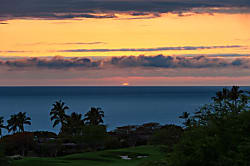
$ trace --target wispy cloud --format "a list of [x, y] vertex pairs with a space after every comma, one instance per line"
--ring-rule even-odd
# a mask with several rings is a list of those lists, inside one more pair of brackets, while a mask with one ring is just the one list
[[17, 50], [0, 50], [0, 53], [30, 53], [33, 51], [29, 51]]
[[71, 42], [57, 43], [51, 43], [43, 42], [29, 43], [21, 44], [24, 45], [28, 45], [26, 46], [32, 45], [30, 46], [37, 45], [93, 45], [104, 44], [108, 44], [105, 42], [101, 42], [98, 41], [94, 42]]
[[238, 45], [229, 45], [227, 46], [193, 46], [175, 47], [165, 47], [147, 48], [130, 48], [112, 49], [77, 49], [63, 50], [59, 50], [59, 52], [116, 52], [120, 51], [125, 52], [145, 52], [158, 51], [175, 50], [196, 50], [211, 49], [215, 49], [232, 48], [240, 48], [244, 46]]
[[60, 44], [65, 45], [90, 45], [103, 44], [107, 44], [104, 42], [74, 42], [76, 43], [72, 42], [73, 43], [68, 42], [70, 43], [51, 43], [54, 44], [62, 45]]

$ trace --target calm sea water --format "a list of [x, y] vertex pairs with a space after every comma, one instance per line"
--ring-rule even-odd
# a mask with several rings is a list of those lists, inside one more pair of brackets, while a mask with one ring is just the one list
[[[202, 105], [210, 102], [211, 97], [214, 96], [217, 91], [222, 89], [224, 87], [0, 87], [0, 116], [4, 116], [6, 121], [10, 116], [10, 115], [21, 111], [26, 112], [32, 119], [32, 125], [26, 127], [26, 130], [32, 131], [43, 130], [58, 132], [59, 128], [52, 128], [52, 124], [49, 118], [49, 113], [53, 103], [58, 100], [62, 100], [70, 107], [69, 114], [73, 112], [85, 113], [92, 107], [101, 107], [105, 113], [105, 124], [107, 124], [109, 130], [111, 130], [118, 126], [125, 125], [141, 124], [148, 122], [158, 122], [162, 124], [180, 124], [181, 120], [177, 117], [184, 111], [193, 112]], [[240, 87], [243, 89], [250, 90], [250, 87]]]

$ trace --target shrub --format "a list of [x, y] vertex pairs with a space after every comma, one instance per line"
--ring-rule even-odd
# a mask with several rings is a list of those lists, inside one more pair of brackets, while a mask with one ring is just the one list
[[21, 133], [17, 133], [12, 135], [4, 136], [1, 141], [1, 142], [4, 146], [4, 153], [7, 155], [17, 155], [15, 154], [24, 155], [22, 156], [27, 155], [28, 151], [34, 148], [34, 144], [35, 145], [33, 133], [27, 132], [23, 132]]
[[157, 145], [166, 145], [168, 149], [168, 151], [172, 150], [174, 144], [178, 143], [184, 131], [183, 130], [180, 126], [172, 125], [165, 125], [160, 129], [154, 132], [154, 133], [150, 140], [150, 144]]

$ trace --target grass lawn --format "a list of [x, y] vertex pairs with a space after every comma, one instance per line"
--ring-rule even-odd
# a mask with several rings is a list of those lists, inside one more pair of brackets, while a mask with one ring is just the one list
[[[148, 160], [153, 160], [160, 159], [164, 158], [165, 154], [164, 153], [160, 151], [160, 147], [150, 146], [141, 146], [139, 147], [127, 148], [125, 149], [109, 150], [94, 152], [83, 153], [70, 155], [62, 157], [52, 158], [43, 158], [35, 157], [37, 158], [32, 157], [28, 157], [21, 160], [14, 161], [11, 166], [136, 166], [139, 164]], [[120, 156], [128, 156], [133, 159], [129, 160], [125, 160], [120, 158]], [[149, 156], [146, 158], [137, 158], [137, 156]]]

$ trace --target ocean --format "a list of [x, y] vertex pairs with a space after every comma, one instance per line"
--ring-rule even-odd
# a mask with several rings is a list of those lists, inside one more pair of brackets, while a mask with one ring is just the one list
[[[215, 96], [215, 93], [224, 87], [131, 87], [129, 86], [125, 87], [0, 87], [0, 116], [4, 116], [5, 122], [12, 114], [20, 112], [27, 112], [27, 115], [31, 117], [32, 126], [25, 126], [26, 131], [49, 131], [58, 132], [60, 127], [53, 128], [49, 115], [53, 103], [58, 100], [63, 100], [70, 109], [66, 112], [70, 114], [74, 112], [85, 114], [92, 107], [101, 107], [105, 114], [104, 121], [108, 128], [108, 130], [112, 130], [119, 126], [126, 125], [137, 125], [149, 122], [158, 122], [162, 124], [176, 124], [180, 125], [183, 122], [178, 117], [184, 112], [194, 112], [201, 106], [207, 103], [211, 102], [211, 97]], [[250, 90], [250, 87], [241, 87], [241, 89]], [[2, 133], [6, 134], [6, 130]]]

